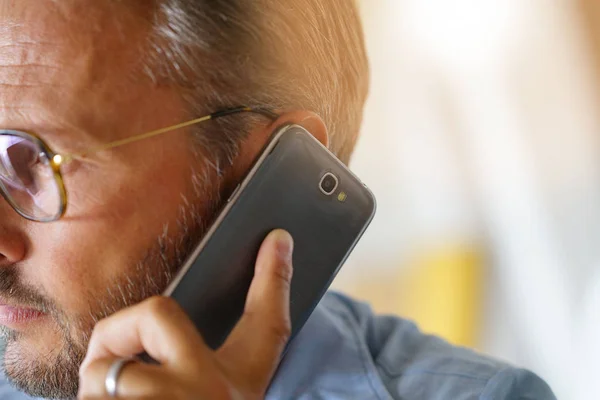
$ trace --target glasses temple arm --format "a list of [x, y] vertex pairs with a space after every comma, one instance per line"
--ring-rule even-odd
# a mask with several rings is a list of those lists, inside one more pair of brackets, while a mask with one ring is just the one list
[[58, 154], [54, 156], [52, 161], [56, 167], [69, 162], [75, 159], [80, 159], [92, 154], [102, 151], [107, 150], [156, 136], [169, 132], [197, 124], [202, 122], [219, 118], [226, 116], [243, 112], [254, 112], [265, 116], [274, 121], [280, 116], [278, 114], [270, 110], [263, 108], [237, 107], [219, 111], [193, 120], [152, 131], [112, 142], [77, 153], [65, 154]]

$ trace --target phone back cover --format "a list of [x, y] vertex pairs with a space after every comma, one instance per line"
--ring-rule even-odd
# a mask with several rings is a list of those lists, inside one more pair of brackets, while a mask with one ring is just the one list
[[[281, 227], [292, 234], [295, 246], [293, 258], [294, 272], [291, 287], [290, 306], [293, 338], [306, 321], [371, 220], [375, 211], [375, 201], [370, 191], [340, 162], [309, 134], [301, 128], [293, 127], [281, 134], [276, 146], [238, 197], [220, 224], [203, 246], [198, 256], [171, 294], [183, 307], [195, 324], [210, 347], [219, 348], [243, 313], [246, 296], [253, 276], [254, 265], [260, 245], [270, 231]], [[320, 180], [326, 172], [333, 172], [339, 179], [339, 187], [330, 197], [322, 193], [319, 187]], [[346, 195], [345, 201], [338, 200], [338, 195], [342, 190]]]

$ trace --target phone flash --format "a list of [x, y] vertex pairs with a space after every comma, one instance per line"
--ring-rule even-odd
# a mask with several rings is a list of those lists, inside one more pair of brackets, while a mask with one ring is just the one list
[[347, 198], [347, 194], [345, 192], [341, 192], [339, 193], [337, 198], [339, 202], [345, 202]]

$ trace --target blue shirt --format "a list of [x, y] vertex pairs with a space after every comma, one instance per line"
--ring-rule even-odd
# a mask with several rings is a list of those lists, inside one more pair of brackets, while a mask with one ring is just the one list
[[[471, 350], [452, 346], [439, 338], [421, 334], [414, 324], [395, 317], [375, 316], [367, 305], [359, 303], [339, 294], [329, 293], [324, 298], [290, 346], [267, 395], [267, 399], [347, 399], [458, 400], [476, 399], [485, 400], [552, 400], [556, 398], [547, 384], [532, 372], [512, 367], [478, 354]], [[24, 400], [29, 398], [17, 393], [0, 377], [0, 399], [15, 400]]]

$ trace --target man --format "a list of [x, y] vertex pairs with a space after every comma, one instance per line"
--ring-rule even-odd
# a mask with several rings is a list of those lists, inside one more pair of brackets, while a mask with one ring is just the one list
[[[1, 399], [48, 398], [196, 398], [217, 399], [276, 398], [381, 399], [554, 398], [548, 386], [532, 373], [510, 367], [420, 333], [412, 324], [396, 318], [373, 316], [367, 307], [337, 294], [327, 295], [294, 341], [279, 368], [278, 361], [289, 334], [288, 298], [293, 240], [285, 231], [274, 231], [265, 240], [257, 258], [255, 275], [242, 319], [222, 348], [210, 352], [183, 312], [169, 300], [158, 296], [204, 232], [215, 213], [272, 132], [286, 122], [301, 124], [347, 163], [356, 140], [368, 84], [368, 72], [356, 7], [348, 0], [228, 1], [174, 0], [0, 0], [0, 187], [4, 200], [0, 202], [0, 318], [5, 346], [3, 369], [7, 383], [0, 383]], [[177, 129], [160, 130], [237, 104], [277, 110], [279, 117], [275, 121], [245, 111]], [[160, 365], [141, 364], [125, 358], [146, 350]]]

